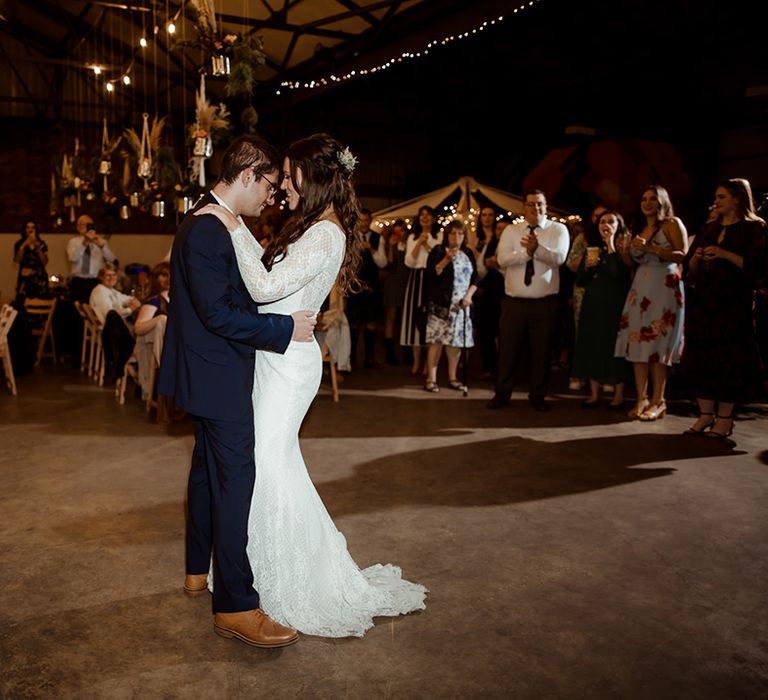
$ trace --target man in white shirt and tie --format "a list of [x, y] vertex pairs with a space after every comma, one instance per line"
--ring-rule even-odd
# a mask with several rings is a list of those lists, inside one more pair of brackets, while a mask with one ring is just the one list
[[105, 262], [114, 262], [115, 256], [104, 238], [97, 234], [92, 218], [87, 215], [81, 215], [77, 221], [78, 235], [68, 241], [66, 249], [68, 259], [71, 263], [70, 274], [70, 296], [72, 300], [88, 303], [92, 291], [99, 282], [98, 275]]
[[559, 289], [559, 267], [566, 261], [569, 245], [569, 234], [565, 225], [546, 219], [547, 205], [545, 194], [539, 190], [531, 190], [524, 195], [525, 221], [508, 226], [503, 232], [496, 253], [498, 264], [504, 274], [505, 290], [500, 318], [498, 375], [495, 395], [487, 405], [491, 409], [501, 408], [509, 402], [524, 343], [527, 336], [530, 359], [529, 401], [535, 410], [542, 411], [550, 410], [545, 398], [547, 387], [550, 355], [557, 322], [557, 296]]

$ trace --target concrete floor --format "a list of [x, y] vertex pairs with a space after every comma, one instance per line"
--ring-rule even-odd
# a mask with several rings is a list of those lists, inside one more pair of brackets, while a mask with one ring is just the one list
[[192, 441], [189, 422], [155, 425], [135, 398], [118, 407], [110, 390], [96, 388], [75, 370], [48, 366], [19, 379], [19, 397], [0, 393], [0, 698], [743, 698], [768, 698], [768, 480], [765, 406], [755, 406], [736, 424], [737, 447], [679, 435], [692, 419], [674, 414], [656, 423], [633, 423], [610, 411], [580, 409], [578, 396], [560, 393], [550, 414], [533, 413], [521, 393], [507, 410], [487, 412], [488, 385], [473, 386], [467, 399], [444, 388], [438, 396], [427, 395], [403, 370], [361, 371], [347, 378], [339, 405], [321, 391], [302, 430], [303, 452], [319, 490], [359, 565], [392, 561], [431, 590], [426, 611], [392, 621], [383, 618], [364, 639], [330, 640], [307, 637], [285, 650], [263, 651], [213, 635], [209, 601], [182, 596], [185, 480]]

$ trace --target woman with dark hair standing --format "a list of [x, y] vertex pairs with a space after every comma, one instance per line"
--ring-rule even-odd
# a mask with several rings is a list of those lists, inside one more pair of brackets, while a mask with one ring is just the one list
[[[348, 553], [344, 537], [336, 529], [312, 483], [303, 460], [298, 439], [299, 428], [319, 386], [323, 369], [319, 344], [292, 342], [285, 353], [256, 352], [253, 397], [256, 475], [249, 517], [247, 551], [261, 608], [273, 619], [307, 634], [333, 637], [362, 636], [377, 616], [404, 614], [424, 607], [425, 587], [403, 580], [399, 567], [376, 565], [361, 571]], [[282, 186], [292, 216], [264, 251], [247, 228], [226, 209], [211, 204], [196, 213], [215, 213], [230, 230], [244, 284], [262, 311], [281, 313], [303, 309], [318, 311], [336, 282], [345, 292], [355, 284], [361, 244], [356, 232], [359, 208], [351, 177], [357, 161], [349, 150], [327, 134], [317, 134], [290, 144], [284, 161]]]
[[585, 289], [576, 341], [572, 372], [574, 377], [589, 380], [590, 396], [581, 405], [586, 408], [598, 405], [600, 386], [606, 384], [615, 386], [614, 398], [607, 406], [612, 409], [619, 409], [623, 404], [624, 384], [627, 378], [628, 368], [625, 359], [614, 356], [619, 323], [625, 299], [630, 286], [632, 261], [628, 253], [626, 238], [628, 234], [623, 218], [618, 212], [607, 209], [597, 219], [595, 228], [586, 229], [585, 244], [577, 269], [577, 278]]
[[428, 315], [425, 336], [425, 340], [429, 344], [425, 390], [436, 393], [438, 389], [436, 376], [442, 350], [445, 345], [448, 364], [448, 387], [458, 391], [466, 391], [466, 386], [457, 379], [457, 370], [462, 348], [468, 348], [474, 346], [472, 324], [469, 312], [473, 296], [477, 288], [477, 271], [473, 253], [465, 244], [465, 225], [460, 221], [454, 220], [445, 227], [443, 234], [444, 244], [437, 245], [430, 253], [427, 264], [427, 283]]
[[683, 368], [700, 411], [699, 418], [685, 433], [723, 439], [732, 434], [734, 404], [746, 399], [760, 384], [760, 362], [753, 322], [754, 291], [766, 278], [766, 240], [768, 233], [766, 222], [756, 215], [749, 181], [742, 179], [729, 179], [720, 183], [715, 192], [714, 221], [706, 224], [701, 234], [696, 237], [685, 259], [684, 270], [689, 287], [686, 316], [686, 349], [683, 361]]
[[46, 266], [48, 262], [47, 245], [40, 237], [37, 223], [33, 220], [27, 220], [22, 228], [21, 237], [14, 243], [14, 262], [18, 263], [19, 267], [16, 289], [16, 295], [19, 299], [32, 298], [45, 298], [49, 296], [49, 284]]
[[421, 361], [421, 347], [424, 343], [427, 316], [426, 307], [426, 291], [425, 274], [428, 256], [431, 251], [442, 239], [436, 219], [434, 208], [424, 205], [419, 210], [417, 219], [406, 241], [405, 265], [410, 269], [408, 281], [406, 286], [401, 327], [400, 344], [406, 347], [412, 347], [413, 357], [411, 376], [416, 376], [419, 372]]
[[[483, 372], [480, 378], [484, 380], [494, 380], [497, 372], [497, 341], [499, 330], [499, 320], [501, 312], [501, 300], [504, 295], [504, 275], [500, 272], [496, 259], [496, 251], [501, 234], [510, 222], [504, 219], [497, 221], [495, 210], [487, 206], [482, 208], [478, 222], [477, 235], [480, 239], [481, 227], [485, 236], [480, 250], [476, 258], [478, 278], [478, 291], [475, 297], [475, 317], [477, 324], [476, 331]], [[488, 212], [493, 212], [493, 226], [489, 233], [486, 226], [487, 221], [490, 217]]]
[[[633, 363], [637, 400], [628, 416], [645, 421], [657, 420], [666, 414], [665, 392], [668, 368], [681, 360], [683, 344], [684, 298], [682, 280], [679, 267], [685, 257], [688, 246], [686, 229], [682, 222], [676, 217], [667, 191], [662, 186], [652, 185], [643, 190], [640, 203], [639, 233], [630, 243], [630, 254], [638, 266], [621, 317], [614, 354]], [[649, 373], [653, 383], [653, 392], [649, 401], [648, 395]]]

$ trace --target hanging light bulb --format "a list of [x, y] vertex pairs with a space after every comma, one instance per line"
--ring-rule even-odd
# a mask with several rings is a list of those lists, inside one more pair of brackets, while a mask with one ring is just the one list
[[146, 48], [148, 44], [148, 43], [145, 37], [142, 36], [139, 41], [140, 47], [142, 48]]
[[100, 75], [102, 71], [101, 67], [97, 65], [94, 65], [92, 68], [95, 75]]
[[174, 34], [176, 30], [175, 22], [171, 21], [170, 20], [167, 26], [167, 32], [170, 34]]
[[107, 82], [105, 86], [107, 91], [111, 93], [112, 92], [114, 91], [114, 87], [113, 83], [109, 82]]
[[130, 76], [126, 74], [127, 75], [124, 75], [122, 79], [123, 83], [127, 86], [131, 84], [131, 80]]

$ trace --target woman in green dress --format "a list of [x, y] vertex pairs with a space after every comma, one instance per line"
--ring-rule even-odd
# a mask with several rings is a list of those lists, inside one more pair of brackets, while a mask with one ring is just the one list
[[612, 409], [621, 409], [624, 399], [624, 384], [629, 372], [629, 366], [624, 358], [614, 357], [614, 350], [624, 303], [631, 284], [632, 261], [628, 253], [628, 241], [629, 235], [622, 216], [614, 210], [606, 210], [600, 214], [594, 229], [588, 229], [587, 245], [579, 263], [576, 282], [585, 287], [577, 335], [572, 373], [574, 377], [589, 380], [590, 395], [581, 405], [585, 407], [592, 407], [598, 404], [601, 384], [615, 385], [614, 399], [607, 406]]

